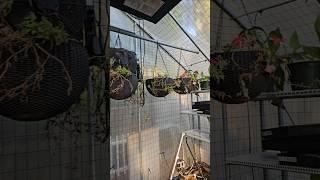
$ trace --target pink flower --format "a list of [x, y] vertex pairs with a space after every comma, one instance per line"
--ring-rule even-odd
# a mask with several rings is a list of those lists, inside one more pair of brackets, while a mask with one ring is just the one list
[[284, 42], [284, 39], [280, 37], [275, 35], [271, 35], [271, 40], [274, 45], [279, 45]]
[[215, 65], [219, 64], [219, 62], [218, 58], [214, 58], [210, 60], [210, 64], [214, 64]]
[[265, 69], [263, 70], [266, 72], [270, 74], [273, 74], [275, 72], [276, 68], [274, 65], [267, 65]]
[[245, 38], [243, 36], [239, 35], [235, 37], [232, 41], [232, 45], [239, 48], [243, 47], [243, 46], [245, 42]]

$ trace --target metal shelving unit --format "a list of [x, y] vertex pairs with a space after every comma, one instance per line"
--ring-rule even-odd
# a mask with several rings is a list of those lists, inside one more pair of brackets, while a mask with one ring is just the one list
[[171, 180], [173, 177], [176, 167], [177, 160], [179, 159], [179, 155], [182, 145], [183, 141], [185, 137], [190, 137], [195, 139], [201, 141], [208, 143], [210, 143], [210, 137], [209, 132], [204, 132], [198, 129], [193, 129], [189, 130], [182, 132], [179, 145], [175, 158], [174, 165], [171, 172], [170, 179]]
[[210, 143], [210, 139], [209, 132], [205, 132], [197, 129], [191, 129], [193, 130], [188, 130], [183, 132], [183, 134], [182, 132], [183, 136], [189, 137], [202, 141], [209, 143]]
[[290, 91], [277, 92], [261, 93], [259, 96], [251, 100], [256, 101], [271, 100], [276, 98], [281, 99], [288, 99], [301, 98], [316, 97], [320, 97], [320, 89], [312, 89], [308, 90], [304, 90]]
[[[269, 152], [264, 152], [248, 154], [231, 157], [227, 157], [225, 161], [227, 166], [245, 166], [253, 168], [257, 168], [277, 170], [281, 171], [283, 175], [282, 179], [287, 180], [286, 173], [291, 172], [306, 174], [315, 174], [320, 175], [320, 168], [311, 168], [298, 166], [288, 165], [281, 165], [278, 158], [278, 152], [274, 151], [267, 151]], [[303, 98], [320, 97], [320, 89], [311, 89], [309, 90], [286, 91], [280, 92], [274, 92], [262, 93], [257, 97], [250, 101], [258, 101], [259, 103], [260, 115], [261, 129], [264, 129], [264, 121], [266, 121], [265, 114], [264, 105], [264, 101], [268, 101], [276, 99], [294, 99]], [[285, 110], [278, 106], [278, 118], [277, 116], [278, 125], [283, 126], [282, 111]]]
[[180, 112], [182, 113], [181, 114], [193, 115], [206, 117], [210, 117], [210, 115], [209, 114], [205, 114], [201, 111], [195, 110], [184, 110]]
[[270, 169], [286, 171], [299, 173], [310, 174], [320, 174], [320, 169], [311, 168], [296, 166], [280, 165], [279, 160], [277, 156], [277, 152], [261, 152], [263, 153], [252, 154], [242, 155], [229, 158], [226, 159], [228, 165], [240, 165], [244, 166], [262, 168], [266, 169]]
[[[198, 141], [202, 143], [210, 143], [210, 132], [208, 132], [201, 130], [200, 121], [202, 119], [206, 118], [210, 118], [210, 114], [205, 114], [201, 111], [195, 109], [191, 109], [189, 110], [181, 110], [180, 114], [182, 115], [186, 115], [191, 117], [192, 124], [189, 130], [183, 131], [181, 134], [180, 141], [177, 152], [176, 153], [175, 159], [171, 173], [170, 178], [171, 179], [173, 178], [176, 167], [177, 160], [179, 159], [179, 155], [183, 142], [184, 139], [188, 137]], [[193, 91], [189, 94], [191, 94], [191, 103], [193, 103], [193, 101], [194, 97], [192, 96], [202, 93], [208, 93], [211, 91], [209, 90], [200, 90], [198, 91]], [[195, 101], [199, 102], [199, 97], [197, 96]], [[197, 126], [195, 126], [195, 121], [198, 121]]]

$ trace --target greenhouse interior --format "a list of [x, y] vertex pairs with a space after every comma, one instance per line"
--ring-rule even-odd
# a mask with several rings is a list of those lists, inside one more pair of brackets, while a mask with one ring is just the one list
[[320, 0], [106, 0], [0, 0], [0, 180], [204, 180], [320, 180], [320, 59]]
[[211, 146], [211, 179], [246, 180], [313, 180], [320, 179], [319, 162], [319, 106], [319, 77], [320, 69], [318, 68], [320, 57], [320, 0], [304, 0], [236, 0], [232, 1], [214, 0], [211, 6], [211, 67], [210, 71], [211, 79]]
[[[170, 1], [154, 0], [25, 0], [0, 0], [0, 112], [1, 116], [0, 129], [0, 180], [136, 180], [190, 179], [194, 178], [210, 179], [210, 140], [209, 136], [210, 126], [210, 82], [209, 74], [210, 58], [210, 0], [174, 0]], [[191, 109], [195, 105], [199, 106], [198, 111]]]

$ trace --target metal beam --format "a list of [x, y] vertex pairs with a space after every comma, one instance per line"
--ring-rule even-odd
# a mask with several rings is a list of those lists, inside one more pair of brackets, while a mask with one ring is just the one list
[[[185, 70], [189, 70], [181, 64], [170, 52], [169, 53], [167, 49], [162, 46], [164, 45], [159, 45], [160, 49], [161, 49], [167, 53], [173, 60]], [[124, 13], [127, 17], [135, 23], [136, 23], [137, 26], [150, 38], [154, 40], [156, 39], [148, 32], [142, 27], [138, 24], [136, 22], [133, 18], [128, 15], [129, 14]]]
[[240, 18], [244, 16], [256, 13], [263, 13], [263, 12], [268, 10], [271, 9], [285, 5], [296, 1], [298, 0], [289, 0], [278, 4], [272, 5], [268, 7], [263, 8], [256, 10], [240, 15], [237, 17], [235, 18]]
[[150, 42], [165, 46], [181, 50], [197, 54], [199, 54], [199, 51], [195, 51], [193, 50], [180, 47], [179, 47], [162, 42], [158, 41], [153, 39], [147, 38], [140, 36], [137, 35], [133, 32], [118, 28], [119, 27], [110, 26], [110, 31], [122, 34], [139, 39], [140, 39]]
[[221, 9], [233, 20], [243, 29], [248, 29], [245, 25], [234, 16], [229, 10], [224, 7], [224, 5], [217, 0], [211, 0]]
[[207, 56], [201, 49], [197, 44], [192, 38], [181, 25], [175, 17], [169, 12], [170, 13], [168, 13], [171, 18], [173, 19], [176, 24], [183, 32], [189, 39], [197, 48], [206, 59], [208, 61], [210, 61], [209, 57], [207, 57]]

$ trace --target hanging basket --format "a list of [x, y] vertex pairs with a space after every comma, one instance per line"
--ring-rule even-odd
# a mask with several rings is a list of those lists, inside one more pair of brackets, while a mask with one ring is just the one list
[[112, 57], [114, 61], [113, 64], [113, 68], [117, 67], [118, 66], [126, 67], [128, 69], [134, 74], [137, 74], [137, 70], [138, 64], [137, 65], [138, 60], [136, 56], [136, 53], [122, 48], [115, 48], [111, 49], [111, 57]]
[[85, 0], [65, 0], [61, 1], [55, 0], [34, 0], [33, 2], [36, 9], [31, 7], [29, 0], [14, 0], [11, 11], [6, 18], [11, 25], [15, 26], [20, 24], [24, 21], [25, 17], [29, 15], [34, 10], [43, 15], [50, 14], [53, 9], [56, 9], [59, 21], [61, 21], [64, 25], [65, 30], [74, 38], [78, 40], [83, 40], [83, 26], [85, 18], [85, 13], [86, 8], [85, 4]]
[[[121, 48], [115, 48], [111, 49], [111, 61], [112, 65], [110, 72], [110, 97], [113, 99], [117, 100], [121, 100], [126, 99], [132, 96], [135, 92], [138, 86], [138, 79], [137, 75], [138, 71], [138, 66], [137, 62], [138, 60], [135, 53], [131, 51]], [[121, 68], [123, 70], [127, 71], [127, 75], [123, 74], [122, 76], [120, 72], [117, 72], [117, 68]]]
[[168, 95], [171, 91], [174, 88], [175, 84], [174, 80], [172, 78], [164, 77], [156, 77], [152, 79], [147, 79], [146, 81], [146, 85], [148, 92], [152, 95], [156, 97], [164, 97]]
[[133, 74], [127, 77], [124, 77], [115, 72], [114, 72], [110, 74], [111, 81], [110, 86], [110, 96], [112, 99], [119, 100], [123, 100], [128, 98], [132, 96], [136, 90], [138, 85], [138, 79], [136, 75], [133, 75]]
[[199, 89], [199, 83], [197, 82], [192, 81], [192, 78], [188, 77], [181, 77], [176, 79], [175, 80], [176, 84], [174, 88], [174, 91], [179, 94], [187, 94], [193, 91], [195, 91]]
[[224, 79], [222, 80], [216, 80], [212, 78], [211, 80], [212, 84], [212, 86], [211, 86], [213, 90], [211, 93], [211, 97], [214, 99], [223, 103], [230, 104], [240, 104], [248, 101], [248, 98], [243, 96], [241, 93], [240, 82], [239, 84], [240, 74], [239, 69], [235, 66], [231, 64], [230, 64], [225, 67], [224, 74]]
[[258, 57], [259, 51], [238, 51], [230, 53], [218, 53], [212, 54], [212, 58], [216, 58], [221, 55], [225, 59], [230, 59], [234, 60], [229, 62], [223, 69], [223, 74], [224, 78], [217, 80], [210, 76], [210, 82], [212, 91], [211, 92], [211, 97], [216, 100], [228, 104], [239, 104], [247, 102], [249, 99], [248, 97], [244, 96], [241, 88], [240, 79], [241, 74], [253, 72], [255, 63]]
[[271, 76], [271, 75], [265, 72], [264, 73], [260, 73], [254, 74], [252, 75], [252, 79], [249, 86], [248, 90], [248, 94], [251, 99], [253, 99], [255, 98], [263, 92], [273, 92], [275, 91], [274, 86], [274, 81]]
[[[11, 97], [10, 96], [0, 101], [0, 114], [13, 119], [24, 121], [31, 121], [42, 120], [56, 115], [63, 112], [67, 111], [70, 106], [78, 99], [86, 84], [89, 75], [88, 58], [88, 54], [81, 44], [71, 41], [67, 42], [50, 50], [44, 46], [43, 47], [51, 54], [63, 62], [72, 82], [71, 86], [67, 79], [62, 64], [50, 57], [44, 67], [43, 77], [37, 86], [27, 88], [25, 92], [17, 96]], [[35, 72], [37, 68], [34, 55], [20, 53], [17, 58], [17, 61], [11, 64], [6, 73], [0, 82], [0, 88], [2, 94], [7, 89], [11, 89], [23, 83], [25, 79]], [[6, 56], [1, 56], [3, 57], [0, 61], [4, 62]], [[2, 53], [4, 54], [11, 55], [7, 51]], [[4, 72], [2, 68], [0, 72]]]

